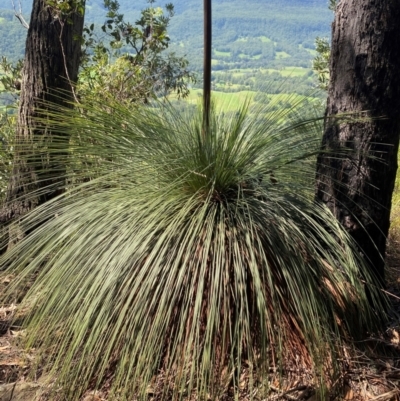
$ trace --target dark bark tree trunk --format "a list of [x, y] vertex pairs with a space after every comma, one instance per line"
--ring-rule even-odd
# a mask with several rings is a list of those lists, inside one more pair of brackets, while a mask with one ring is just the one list
[[[327, 117], [321, 152], [317, 164], [316, 197], [326, 204], [355, 240], [379, 279], [384, 283], [384, 259], [389, 223], [391, 200], [396, 175], [400, 128], [400, 0], [343, 0], [338, 3], [332, 28], [332, 45], [330, 67], [330, 86], [326, 113]], [[356, 119], [353, 123], [330, 120], [328, 116], [361, 111], [368, 119]], [[350, 147], [351, 151], [340, 152]]]
[[[66, 167], [62, 165], [62, 155], [58, 153], [44, 152], [54, 140], [68, 142], [68, 138], [54, 138], [46, 128], [46, 124], [37, 120], [42, 115], [45, 103], [50, 102], [60, 105], [67, 105], [73, 98], [73, 85], [77, 79], [81, 44], [76, 38], [82, 35], [83, 27], [83, 15], [78, 12], [73, 12], [68, 15], [69, 22], [46, 4], [46, 0], [34, 0], [27, 37], [16, 135], [14, 159], [11, 179], [8, 186], [6, 202], [0, 214], [0, 222], [4, 224], [19, 218], [27, 212], [55, 196], [62, 185]], [[33, 149], [43, 149], [38, 152]]]

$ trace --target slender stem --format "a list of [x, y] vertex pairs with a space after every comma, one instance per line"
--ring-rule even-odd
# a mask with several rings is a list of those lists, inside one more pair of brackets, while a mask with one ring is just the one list
[[210, 109], [211, 87], [211, 58], [212, 50], [211, 52], [212, 42], [212, 9], [211, 4], [212, 0], [204, 0], [204, 56], [203, 79], [203, 125], [204, 123], [203, 132], [204, 137], [209, 129]]

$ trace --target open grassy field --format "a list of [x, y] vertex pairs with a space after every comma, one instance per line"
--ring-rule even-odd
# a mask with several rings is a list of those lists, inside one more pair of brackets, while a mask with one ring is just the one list
[[[254, 38], [259, 39], [264, 43], [272, 43], [273, 41], [269, 38], [265, 36], [258, 36], [260, 37], [256, 37]], [[250, 39], [247, 37], [241, 37], [237, 39], [236, 42], [246, 42]], [[274, 43], [276, 43], [275, 41]]]
[[[232, 75], [232, 77], [239, 78], [245, 76], [246, 74], [250, 74], [254, 75], [258, 72], [267, 73], [277, 73], [284, 77], [302, 77], [307, 74], [308, 74], [313, 70], [310, 68], [299, 67], [293, 66], [286, 67], [278, 68], [252, 68], [232, 69], [225, 71], [214, 71], [213, 75], [217, 76], [219, 75], [228, 73]], [[217, 62], [219, 60], [214, 60]]]
[[283, 59], [291, 57], [287, 52], [283, 51], [280, 51], [276, 52], [276, 56], [275, 59]]
[[226, 52], [215, 50], [214, 49], [214, 53], [216, 56], [223, 57], [230, 57], [231, 55], [231, 53], [230, 52]]
[[[245, 102], [253, 99], [257, 92], [249, 91], [244, 91], [231, 93], [219, 92], [214, 91], [212, 95], [219, 109], [220, 108], [227, 112], [237, 111]], [[198, 89], [193, 89], [195, 90], [191, 90], [190, 94], [187, 100], [190, 104], [200, 104], [202, 99], [202, 90]]]
[[307, 74], [311, 71], [311, 68], [295, 67], [284, 67], [280, 69], [265, 68], [267, 69], [261, 69], [262, 72], [273, 73], [278, 73], [283, 77], [301, 77]]
[[247, 75], [251, 74], [251, 76], [255, 76], [258, 70], [256, 69], [252, 69], [248, 68], [250, 69], [232, 69], [225, 71], [215, 71], [214, 70], [213, 75], [217, 77], [223, 75], [229, 74], [234, 78], [241, 78]]
[[[213, 91], [212, 96], [218, 108], [227, 112], [237, 111], [241, 107], [248, 101], [254, 101], [257, 92], [248, 90], [248, 91], [231, 92], [223, 92]], [[270, 106], [278, 106], [288, 108], [299, 103], [307, 97], [298, 94], [268, 94], [267, 96]], [[201, 104], [202, 96], [202, 89], [192, 89], [186, 101], [190, 104], [196, 105]], [[308, 97], [309, 101], [317, 100], [317, 98]]]

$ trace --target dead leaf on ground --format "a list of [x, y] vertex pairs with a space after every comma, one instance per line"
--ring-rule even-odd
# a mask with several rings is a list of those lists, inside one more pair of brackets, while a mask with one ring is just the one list
[[1, 281], [2, 284], [9, 284], [12, 280], [13, 276], [8, 275], [4, 277]]
[[84, 401], [103, 401], [105, 400], [103, 397], [102, 393], [98, 391], [93, 391], [95, 392], [92, 392], [85, 394], [83, 399], [81, 400]]
[[22, 330], [14, 331], [12, 330], [10, 331], [12, 336], [15, 337], [24, 337], [26, 334], [26, 330]]
[[14, 304], [12, 304], [5, 307], [4, 306], [0, 307], [0, 316], [4, 318], [9, 316], [13, 314], [16, 309], [16, 305]]
[[398, 345], [400, 342], [400, 335], [398, 331], [396, 329], [392, 329], [390, 332], [391, 334], [391, 338], [390, 340], [392, 344]]
[[0, 362], [0, 366], [24, 366], [24, 362], [21, 360], [12, 360], [10, 361], [4, 361]]
[[369, 400], [372, 401], [388, 401], [392, 399], [393, 399], [399, 395], [400, 391], [399, 389], [395, 389], [393, 390], [388, 392], [380, 395]]

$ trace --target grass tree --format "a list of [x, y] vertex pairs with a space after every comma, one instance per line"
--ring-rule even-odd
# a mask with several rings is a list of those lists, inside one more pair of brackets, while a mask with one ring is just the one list
[[41, 368], [54, 374], [68, 400], [77, 400], [87, 388], [99, 387], [111, 380], [109, 399], [146, 399], [150, 390], [162, 398], [209, 397], [213, 399], [228, 389], [238, 395], [240, 375], [245, 367], [248, 372], [248, 387], [264, 388], [271, 368], [283, 368], [298, 357], [324, 379], [333, 374], [326, 362], [335, 360], [340, 350], [340, 338], [352, 338], [373, 328], [376, 317], [366, 297], [364, 281], [370, 282], [369, 274], [358, 257], [348, 236], [326, 208], [313, 202], [313, 177], [321, 130], [320, 120], [300, 118], [287, 111], [246, 113], [246, 108], [229, 116], [214, 110], [210, 111], [208, 135], [204, 136], [203, 113], [182, 115], [160, 108], [130, 109], [114, 103], [106, 114], [102, 104], [90, 104], [86, 111], [55, 109], [51, 115], [52, 132], [73, 133], [69, 158], [69, 188], [64, 194], [31, 212], [20, 221], [28, 236], [2, 257], [1, 264], [18, 275], [9, 293], [35, 277], [24, 301], [32, 312], [26, 319], [28, 344], [42, 351]]
[[342, 351], [341, 340], [354, 338], [376, 326], [381, 299], [370, 284], [373, 280], [349, 237], [326, 207], [314, 202], [313, 190], [316, 156], [320, 150], [321, 120], [299, 106], [293, 110], [277, 111], [271, 103], [262, 110], [248, 112], [246, 105], [239, 112], [226, 114], [212, 106], [205, 89], [203, 108], [195, 112], [179, 113], [167, 107], [133, 107], [110, 102], [105, 113], [103, 104], [92, 102], [74, 109], [55, 106], [43, 116], [49, 129], [61, 138], [70, 137], [69, 153], [57, 151], [57, 141], [36, 144], [35, 151], [53, 155], [66, 165], [66, 189], [58, 196], [21, 218], [21, 227], [28, 235], [0, 258], [1, 265], [17, 275], [6, 295], [11, 298], [15, 290], [28, 283], [30, 287], [23, 301], [31, 312], [26, 318], [27, 344], [38, 349], [38, 366], [55, 377], [54, 396], [75, 401], [89, 388], [107, 388], [109, 400], [148, 399], [150, 392], [158, 399], [215, 399], [225, 393], [237, 398], [241, 389], [242, 372], [246, 371], [248, 394], [267, 394], [270, 368], [282, 373], [287, 365], [299, 360], [325, 382], [335, 374], [334, 362]]

